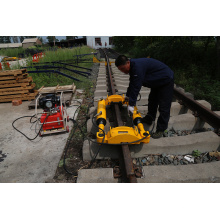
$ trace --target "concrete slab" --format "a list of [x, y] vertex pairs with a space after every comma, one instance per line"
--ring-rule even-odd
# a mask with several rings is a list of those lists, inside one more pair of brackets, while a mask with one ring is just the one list
[[[95, 134], [99, 131], [98, 127], [94, 126], [93, 122], [92, 124], [92, 119], [89, 119], [87, 122], [87, 132], [89, 133], [93, 133], [91, 134], [97, 135]], [[110, 124], [108, 120], [106, 120], [106, 124], [104, 128], [104, 131], [107, 133], [110, 129]], [[97, 121], [95, 120], [94, 120], [95, 122]]]
[[107, 86], [102, 84], [103, 85], [98, 84], [97, 86], [96, 84], [96, 90], [106, 90], [107, 92], [106, 88], [107, 90]]
[[199, 164], [193, 164], [178, 166], [169, 165], [159, 166], [144, 166], [143, 168], [144, 178], [138, 178], [138, 183], [220, 183], [220, 161], [215, 162]]
[[129, 80], [116, 80], [118, 79], [114, 80], [114, 79], [112, 80], [118, 83], [118, 84], [122, 84], [129, 85]]
[[104, 75], [99, 75], [97, 78], [97, 80], [106, 80], [107, 77]]
[[116, 179], [114, 179], [113, 172], [113, 168], [100, 168], [98, 169], [83, 169], [78, 172], [77, 184], [78, 183], [116, 183], [119, 181]]
[[169, 130], [172, 129], [176, 131], [177, 130], [194, 130], [204, 128], [211, 128], [211, 126], [207, 123], [191, 114], [187, 113], [185, 114], [178, 115], [176, 116], [172, 116], [169, 121], [168, 128]]
[[99, 96], [103, 96], [107, 97], [108, 93], [106, 90], [96, 90], [94, 93], [95, 98], [96, 97]]
[[[12, 183], [16, 182], [21, 183], [44, 183], [47, 179], [51, 179], [54, 176], [65, 146], [69, 133], [59, 133], [59, 134], [41, 137], [37, 137], [34, 141], [30, 141], [12, 127], [12, 122], [16, 119], [23, 116], [31, 116], [35, 114], [35, 110], [28, 110], [28, 106], [31, 102], [25, 101], [19, 106], [14, 106], [10, 103], [0, 103], [0, 113], [1, 117], [0, 124], [0, 149], [6, 156], [3, 161], [0, 162], [0, 183]], [[35, 128], [30, 123], [30, 118], [25, 118], [15, 122], [14, 126], [31, 138], [36, 137]], [[70, 117], [73, 117], [76, 107], [72, 107], [67, 110]], [[72, 126], [72, 122], [69, 122], [70, 130]]]

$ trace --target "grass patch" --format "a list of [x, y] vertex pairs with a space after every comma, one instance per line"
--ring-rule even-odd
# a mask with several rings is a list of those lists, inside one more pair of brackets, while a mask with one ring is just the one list
[[[52, 68], [50, 70], [57, 70], [68, 75], [78, 79], [82, 82], [79, 82], [61, 75], [57, 73], [50, 72], [46, 73], [29, 73], [33, 80], [36, 85], [35, 89], [39, 89], [43, 86], [48, 87], [60, 85], [60, 86], [65, 85], [70, 85], [74, 83], [77, 88], [87, 90], [89, 91], [92, 86], [93, 81], [92, 83], [91, 79], [87, 78], [68, 70], [62, 69], [62, 65], [56, 64], [54, 65], [60, 67], [60, 69]], [[51, 65], [47, 63], [43, 64], [46, 62], [54, 62], [58, 61], [67, 63], [77, 65], [77, 60], [75, 55], [86, 54], [92, 54], [82, 57], [82, 59], [86, 59], [88, 63], [84, 62], [78, 62], [78, 66], [87, 68], [91, 68], [93, 64], [93, 56], [92, 52], [96, 52], [95, 50], [90, 48], [86, 46], [76, 47], [71, 49], [67, 48], [63, 49], [58, 49], [55, 51], [46, 51], [44, 57], [39, 61], [39, 65]], [[33, 67], [26, 70], [31, 71], [37, 70], [34, 65], [32, 61], [32, 57], [27, 57], [27, 66]], [[85, 72], [90, 72], [87, 70], [82, 69], [69, 66], [66, 66], [68, 69], [84, 71]], [[18, 61], [17, 64], [10, 69], [20, 69], [21, 66]]]
[[0, 55], [3, 56], [15, 57], [19, 57], [19, 53], [20, 54], [25, 52], [25, 49], [21, 47], [19, 48], [10, 48], [0, 49]]

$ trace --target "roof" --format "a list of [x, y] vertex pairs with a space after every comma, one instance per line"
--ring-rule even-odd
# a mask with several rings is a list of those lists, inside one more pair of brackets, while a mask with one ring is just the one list
[[0, 44], [0, 48], [11, 48], [18, 47], [22, 47], [22, 43], [3, 43], [5, 44]]
[[34, 43], [39, 39], [37, 38], [28, 38], [24, 39], [22, 43]]

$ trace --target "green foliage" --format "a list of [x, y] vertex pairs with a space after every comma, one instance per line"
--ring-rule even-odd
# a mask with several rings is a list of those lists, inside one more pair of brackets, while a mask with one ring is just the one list
[[[81, 80], [81, 82], [75, 81], [69, 78], [68, 78], [56, 73], [31, 73], [28, 75], [32, 76], [33, 80], [36, 85], [36, 89], [38, 89], [42, 87], [43, 86], [55, 86], [59, 84], [60, 86], [65, 85], [70, 85], [74, 83], [78, 89], [79, 88], [84, 89], [88, 97], [88, 94], [92, 92], [91, 91], [92, 81], [82, 76], [72, 72], [71, 71], [62, 69], [61, 73], [62, 72]], [[80, 48], [66, 49], [57, 49], [57, 51], [46, 51], [45, 53], [45, 57], [43, 57], [40, 61], [40, 63], [46, 62], [59, 61], [67, 62], [70, 60], [74, 61], [74, 57], [73, 56], [77, 54], [88, 54], [92, 52], [94, 52], [94, 50], [86, 46], [84, 46]], [[92, 67], [92, 63], [79, 63], [79, 66], [83, 67], [90, 68]], [[33, 66], [33, 68], [27, 69], [30, 70], [36, 70], [33, 65], [31, 59], [31, 57], [28, 62], [28, 66]], [[92, 54], [86, 57], [92, 61], [93, 56]], [[81, 70], [82, 72], [82, 69], [73, 68], [76, 70]], [[68, 66], [69, 70], [70, 69], [72, 68]]]
[[201, 154], [202, 153], [198, 150], [194, 150], [192, 153], [192, 156], [197, 157], [199, 157]]
[[116, 47], [116, 50], [123, 52], [128, 52], [134, 45], [134, 41], [135, 37], [134, 36], [130, 36], [126, 37], [122, 36], [118, 37], [120, 36], [117, 36], [113, 37], [113, 42]]
[[[63, 167], [64, 163], [64, 160], [63, 159], [61, 160], [60, 161], [58, 166], [60, 167]], [[72, 158], [69, 158], [65, 159], [65, 164], [68, 164], [68, 161]]]
[[212, 106], [212, 110], [220, 110], [220, 95], [219, 91], [220, 81], [220, 75], [218, 69], [217, 69], [219, 57], [217, 57], [216, 44], [216, 39], [210, 36], [204, 37], [177, 36], [173, 37], [149, 37], [145, 36], [137, 37], [114, 37], [114, 44], [117, 50], [121, 53], [123, 53], [133, 58], [146, 57], [156, 58], [171, 67], [175, 74], [175, 83], [185, 88], [185, 90], [193, 93], [196, 99], [204, 99], [210, 102]]
[[19, 57], [19, 53], [20, 54], [25, 52], [25, 49], [21, 47], [19, 48], [12, 48], [0, 49], [0, 55], [3, 56], [15, 57]]
[[59, 41], [55, 36], [48, 36], [47, 39], [49, 43], [50, 43], [54, 42], [55, 39], [55, 42], [60, 42]]

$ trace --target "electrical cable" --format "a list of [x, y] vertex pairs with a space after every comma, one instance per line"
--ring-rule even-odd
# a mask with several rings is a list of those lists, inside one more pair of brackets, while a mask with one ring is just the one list
[[100, 144], [98, 149], [95, 155], [92, 159], [89, 165], [89, 169], [91, 167], [95, 160], [97, 156], [100, 151], [102, 145], [103, 145], [105, 138], [105, 134], [104, 130], [100, 128], [95, 124], [93, 120], [94, 120], [95, 117], [92, 117], [92, 121], [93, 125], [103, 132], [103, 136], [104, 134], [102, 141], [102, 143]]
[[[79, 128], [79, 129], [83, 136], [83, 140], [84, 138], [84, 134], [81, 128], [82, 127], [86, 124], [87, 120], [81, 127], [75, 119], [74, 121], [75, 115], [77, 111], [81, 106], [80, 104], [74, 114], [73, 119], [69, 119], [77, 126], [75, 126], [69, 139], [68, 138], [68, 142], [66, 148], [64, 152], [63, 161], [63, 165], [64, 169], [67, 173], [72, 175], [76, 175], [76, 173], [71, 172], [67, 169], [65, 161], [66, 159], [67, 152], [70, 146], [70, 142], [73, 137], [74, 134], [76, 129]], [[90, 168], [93, 164], [97, 156], [101, 149], [101, 146], [104, 145], [113, 145], [117, 146], [120, 145], [124, 145], [122, 144], [112, 144], [104, 143], [105, 138], [105, 134], [104, 130], [100, 128], [95, 124], [94, 119], [95, 118], [93, 115], [92, 120], [93, 125], [103, 132], [104, 137], [103, 135], [102, 143], [99, 143], [94, 141], [90, 138], [88, 136], [84, 139], [86, 139], [91, 142], [97, 144], [99, 144], [99, 147], [96, 153], [92, 159], [89, 164], [85, 165], [83, 168], [87, 167]], [[127, 144], [131, 144], [139, 142], [143, 140], [149, 136], [150, 135], [148, 135], [143, 138], [135, 141], [126, 143]], [[88, 114], [89, 107], [88, 105], [87, 112]], [[78, 171], [81, 169], [82, 169], [81, 167]]]
[[[76, 110], [74, 114], [73, 118], [69, 119], [74, 123], [72, 124], [76, 124], [76, 126], [75, 126], [69, 139], [68, 138], [68, 142], [64, 152], [63, 161], [63, 165], [64, 169], [68, 174], [72, 175], [76, 175], [75, 173], [71, 172], [67, 169], [66, 164], [65, 162], [67, 153], [70, 146], [70, 142], [73, 137], [75, 133], [75, 131], [77, 128], [77, 126], [80, 130], [83, 136], [83, 140], [84, 138], [84, 134], [81, 128], [81, 127], [85, 127], [83, 126], [85, 125], [87, 121], [85, 121], [85, 123], [81, 126], [79, 126], [78, 122], [74, 119], [75, 117], [75, 115], [78, 110], [81, 106], [82, 104], [77, 100], [74, 101], [78, 101], [80, 104]], [[89, 108], [89, 107], [92, 103], [92, 100], [88, 105], [87, 111], [86, 114], [88, 114]]]
[[[74, 134], [77, 127], [79, 127], [78, 123], [77, 122], [74, 118], [75, 118], [75, 115], [78, 110], [81, 106], [81, 102], [80, 104], [77, 108], [74, 113], [73, 118], [70, 118], [70, 119], [73, 123], [73, 124], [77, 123], [75, 124], [78, 126], [74, 127], [74, 129], [71, 134], [70, 138], [68, 138], [68, 142], [64, 152], [63, 160], [63, 164], [64, 170], [69, 174], [74, 175], [76, 174], [71, 172], [67, 169], [65, 161], [66, 159], [67, 152], [69, 148], [71, 139], [72, 139]], [[81, 129], [80, 127], [81, 134], [82, 133], [83, 133]]]
[[[140, 98], [135, 101], [140, 101], [141, 100], [141, 94], [139, 92], [138, 94], [140, 97]], [[118, 95], [124, 95], [124, 93], [118, 93]]]
[[[31, 141], [36, 139], [39, 135], [42, 128], [45, 122], [49, 115], [48, 113], [44, 120], [43, 124], [42, 124], [40, 129], [39, 130], [37, 134], [34, 138], [30, 138], [28, 137], [22, 132], [15, 127], [14, 124], [16, 121], [22, 118], [31, 117], [30, 122], [31, 120], [35, 115], [31, 116], [23, 116], [16, 119], [12, 122], [12, 124], [13, 128], [23, 135], [29, 140]], [[35, 123], [37, 121], [36, 119]]]

